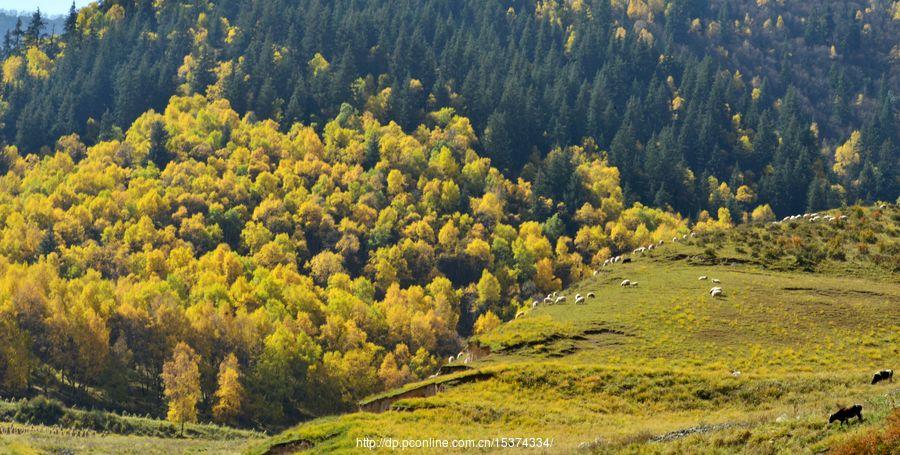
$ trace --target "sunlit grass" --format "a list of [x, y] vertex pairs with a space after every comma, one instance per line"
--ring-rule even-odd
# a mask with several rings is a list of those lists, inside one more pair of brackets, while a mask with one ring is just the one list
[[[495, 372], [491, 378], [450, 387], [431, 397], [398, 400], [385, 414], [359, 413], [316, 420], [299, 426], [254, 449], [258, 453], [279, 442], [306, 441], [321, 450], [355, 450], [356, 438], [386, 436], [397, 438], [488, 438], [502, 436], [553, 437], [555, 451], [650, 453], [778, 453], [821, 452], [855, 434], [879, 426], [900, 398], [898, 383], [870, 386], [871, 373], [881, 368], [900, 368], [900, 284], [896, 272], [872, 262], [822, 263], [815, 274], [751, 260], [747, 247], [724, 240], [716, 244], [716, 260], [702, 259], [707, 246], [699, 239], [691, 244], [669, 245], [631, 263], [614, 266], [565, 290], [565, 295], [596, 293], [587, 305], [546, 305], [473, 340], [494, 352], [471, 366]], [[849, 427], [827, 426], [828, 415], [842, 405], [863, 403], [866, 422]], [[727, 296], [713, 299], [708, 292], [712, 282], [697, 280], [702, 275], [720, 280]], [[895, 228], [884, 227], [882, 241], [896, 243]], [[701, 429], [654, 442], [668, 433], [696, 427]], [[640, 282], [637, 288], [618, 286], [623, 278]], [[748, 227], [747, 238], [771, 227]], [[810, 231], [809, 236], [824, 236], [828, 233]]]

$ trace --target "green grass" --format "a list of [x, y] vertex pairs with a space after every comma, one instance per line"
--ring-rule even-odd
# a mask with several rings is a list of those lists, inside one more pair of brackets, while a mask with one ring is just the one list
[[20, 402], [0, 401], [0, 453], [28, 454], [34, 453], [151, 454], [187, 453], [240, 453], [259, 441], [265, 436], [261, 433], [209, 424], [190, 423], [185, 426], [184, 436], [180, 436], [180, 428], [166, 421], [145, 417], [121, 415], [102, 412], [92, 412], [66, 407], [63, 416], [57, 424], [52, 426], [14, 422], [13, 418]]
[[[900, 282], [893, 253], [897, 250], [897, 208], [886, 211], [861, 210], [844, 224], [812, 226], [757, 225], [742, 227], [731, 234], [666, 246], [631, 263], [614, 266], [565, 290], [565, 295], [596, 293], [587, 305], [544, 306], [473, 340], [494, 352], [471, 365], [494, 374], [487, 379], [446, 387], [434, 396], [396, 400], [391, 411], [377, 414], [361, 412], [319, 419], [299, 425], [253, 448], [250, 453], [264, 453], [272, 447], [293, 443], [323, 451], [355, 452], [357, 438], [387, 436], [400, 439], [439, 438], [552, 437], [552, 452], [647, 453], [820, 453], [848, 438], [881, 426], [900, 400], [900, 382], [870, 386], [871, 373], [882, 368], [900, 369]], [[827, 426], [827, 418], [839, 405], [863, 404], [866, 421], [849, 427]], [[697, 280], [702, 275], [721, 280], [725, 298], [710, 298], [711, 281]], [[829, 240], [840, 232], [847, 240], [825, 254]], [[808, 251], [772, 247], [788, 242], [804, 246]], [[623, 278], [641, 283], [633, 289], [618, 286]]]

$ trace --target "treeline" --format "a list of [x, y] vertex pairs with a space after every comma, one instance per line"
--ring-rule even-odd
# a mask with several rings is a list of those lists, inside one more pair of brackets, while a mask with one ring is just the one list
[[[314, 0], [195, 1], [109, 0], [72, 13], [61, 40], [9, 47], [4, 68], [4, 139], [26, 153], [52, 146], [57, 137], [76, 132], [89, 144], [108, 138], [114, 129], [126, 127], [147, 108], [162, 109], [172, 93], [200, 94], [228, 100], [238, 113], [274, 119], [286, 130], [297, 120], [321, 129], [345, 102], [372, 113], [383, 123], [393, 119], [408, 132], [427, 120], [427, 113], [448, 106], [470, 119], [482, 141], [474, 147], [501, 169], [526, 176], [549, 149], [593, 140], [620, 170], [626, 200], [674, 209], [691, 217], [726, 206], [735, 215], [767, 202], [780, 215], [859, 201], [894, 200], [898, 195], [898, 75], [891, 57], [900, 29], [900, 8], [896, 2], [816, 1], [809, 2], [668, 0], [516, 1], [489, 2]], [[853, 146], [836, 155], [840, 145], [853, 139]]]
[[[195, 96], [173, 97], [163, 114], [145, 112], [126, 131], [112, 130], [108, 139], [88, 147], [75, 135], [64, 136], [42, 157], [20, 154], [13, 145], [3, 148], [4, 175], [0, 176], [0, 391], [5, 396], [45, 392], [74, 404], [162, 415], [167, 402], [172, 421], [214, 418], [226, 423], [269, 428], [348, 408], [361, 396], [433, 374], [442, 358], [460, 349], [460, 336], [510, 318], [536, 295], [549, 293], [585, 276], [612, 254], [688, 232], [682, 217], [638, 204], [626, 206], [618, 173], [591, 144], [552, 151], [529, 178], [509, 179], [472, 149], [479, 142], [470, 122], [448, 108], [433, 112], [411, 134], [346, 105], [318, 134], [312, 127], [294, 123], [285, 133], [279, 123], [242, 118], [224, 101]], [[723, 207], [708, 228], [728, 227], [732, 216]]]

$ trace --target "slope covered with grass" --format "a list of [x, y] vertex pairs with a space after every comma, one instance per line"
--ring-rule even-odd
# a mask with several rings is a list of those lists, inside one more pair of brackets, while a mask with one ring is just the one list
[[[888, 207], [843, 209], [848, 219], [828, 223], [804, 221], [742, 226], [731, 232], [668, 243], [627, 263], [610, 266], [564, 291], [570, 304], [543, 306], [470, 341], [470, 352], [491, 351], [466, 365], [480, 374], [477, 381], [458, 380], [451, 376], [432, 392], [391, 401], [387, 413], [359, 412], [306, 422], [254, 448], [256, 454], [312, 447], [321, 450], [353, 450], [361, 437], [446, 438], [551, 437], [554, 451], [670, 453], [697, 452], [819, 452], [840, 446], [847, 451], [873, 440], [889, 451], [899, 443], [885, 427], [900, 398], [898, 383], [869, 384], [874, 370], [899, 367], [900, 349], [900, 286], [897, 263], [899, 209]], [[847, 427], [827, 426], [828, 416], [840, 406], [862, 403], [865, 422]], [[709, 295], [712, 279], [720, 280], [726, 296], [715, 299]], [[571, 304], [574, 294], [597, 294], [584, 305]], [[639, 282], [637, 287], [620, 287], [623, 279]], [[442, 374], [428, 381], [441, 382]]]

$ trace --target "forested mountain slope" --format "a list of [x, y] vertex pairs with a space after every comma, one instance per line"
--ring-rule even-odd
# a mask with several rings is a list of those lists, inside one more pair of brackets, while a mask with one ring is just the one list
[[[43, 391], [83, 405], [160, 414], [172, 385], [163, 381], [164, 365], [175, 357], [198, 369], [199, 380], [191, 391], [203, 414], [227, 422], [276, 427], [309, 416], [341, 410], [363, 395], [429, 375], [443, 356], [458, 349], [460, 336], [469, 334], [475, 318], [512, 318], [521, 302], [579, 279], [615, 252], [688, 232], [682, 217], [638, 204], [625, 207], [617, 172], [594, 150], [572, 148], [550, 152], [535, 180], [508, 179], [470, 147], [478, 141], [468, 120], [444, 108], [409, 135], [394, 123], [386, 125], [348, 106], [319, 133], [298, 123], [283, 133], [275, 122], [241, 119], [225, 99], [212, 102], [196, 95], [173, 98], [163, 114], [145, 112], [121, 137], [86, 147], [73, 134], [60, 139], [53, 154], [19, 156], [13, 146], [2, 150], [7, 171], [0, 179], [0, 341], [0, 391], [14, 395]], [[558, 200], [540, 196], [532, 189], [549, 177], [565, 191]], [[556, 207], [567, 202], [580, 209], [570, 225], [561, 221]], [[731, 226], [728, 209], [721, 209], [709, 228]]]
[[[694, 232], [712, 235], [745, 221], [768, 222], [788, 214], [863, 200], [897, 200], [897, 34], [900, 15], [896, 1], [848, 2], [553, 1], [195, 0], [112, 0], [88, 6], [67, 17], [64, 35], [51, 39], [34, 23], [4, 51], [0, 108], [0, 395], [52, 395], [71, 405], [163, 415], [174, 421], [209, 420], [259, 428], [277, 428], [308, 418], [350, 409], [360, 397], [427, 377], [472, 334], [511, 319], [536, 296], [559, 290], [592, 275], [607, 259]], [[776, 247], [754, 238], [755, 251], [774, 262], [793, 260], [810, 271], [820, 261], [792, 237]], [[890, 257], [872, 232], [822, 253], [836, 261]], [[858, 252], [843, 258], [829, 256], [850, 244]]]
[[[252, 453], [353, 452], [363, 437], [378, 445], [390, 437], [398, 445], [427, 439], [507, 441], [484, 452], [518, 451], [615, 454], [774, 453], [885, 454], [900, 451], [900, 389], [896, 381], [872, 384], [872, 372], [895, 367], [900, 355], [897, 306], [900, 301], [900, 228], [900, 210], [896, 206], [883, 209], [855, 207], [832, 213], [838, 220], [754, 224], [665, 244], [624, 263], [602, 268], [601, 272], [559, 292], [567, 302], [525, 309], [516, 320], [488, 327], [472, 339], [464, 354], [433, 378], [363, 400], [358, 412], [312, 420], [270, 439]], [[848, 425], [828, 424], [828, 417], [840, 407], [861, 403], [865, 421]], [[710, 296], [712, 285], [725, 289], [722, 296]], [[469, 453], [473, 449], [448, 448], [447, 453]], [[578, 294], [588, 296], [583, 305], [572, 302]], [[625, 278], [639, 285], [620, 286]]]
[[[345, 101], [411, 131], [433, 110], [450, 106], [470, 119], [482, 141], [475, 147], [504, 171], [532, 173], [529, 163], [555, 146], [576, 145], [591, 137], [620, 170], [627, 199], [675, 209], [690, 216], [725, 205], [735, 213], [768, 202], [777, 214], [897, 196], [898, 143], [897, 112], [900, 6], [890, 1], [708, 1], [697, 0], [459, 1], [190, 1], [112, 0], [81, 9], [61, 44], [32, 53], [27, 65], [7, 63], [3, 138], [26, 152], [37, 152], [63, 135], [78, 132], [89, 144], [108, 136], [114, 126], [125, 127], [149, 107], [160, 111], [173, 93], [201, 93], [230, 100], [237, 113], [276, 119], [286, 131], [295, 120], [324, 126]], [[36, 46], [23, 45], [9, 51], [14, 59]]]

